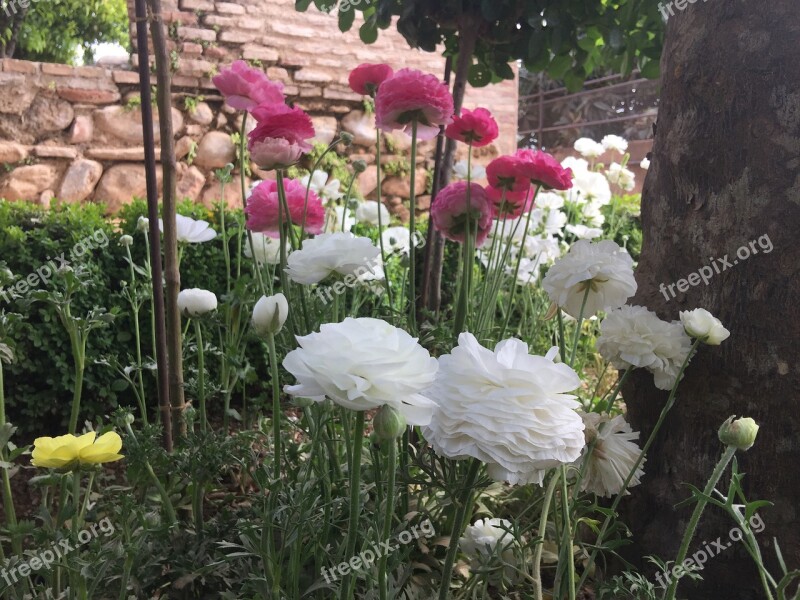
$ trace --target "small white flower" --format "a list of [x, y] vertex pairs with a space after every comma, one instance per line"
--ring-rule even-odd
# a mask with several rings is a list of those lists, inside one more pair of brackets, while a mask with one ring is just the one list
[[596, 158], [602, 155], [607, 149], [601, 144], [589, 138], [579, 138], [574, 144], [574, 149], [586, 158]]
[[688, 335], [699, 340], [704, 343], [710, 345], [718, 345], [730, 336], [730, 332], [723, 326], [720, 320], [714, 317], [711, 313], [704, 309], [700, 308], [690, 311], [680, 311], [680, 319]]
[[644, 170], [648, 170], [650, 166], [650, 160], [646, 157], [641, 160], [640, 164], [640, 168]]
[[527, 344], [516, 338], [500, 342], [493, 351], [481, 346], [472, 334], [463, 332], [451, 354], [439, 357], [439, 373], [428, 393], [437, 405], [430, 425], [423, 428], [423, 434], [437, 454], [456, 459], [473, 457], [487, 464], [489, 476], [496, 480], [512, 483], [542, 483], [546, 469], [576, 461], [584, 445], [583, 422], [575, 410], [580, 405], [569, 392], [580, 386], [580, 377], [566, 365], [553, 363], [554, 351], [545, 357], [529, 355]]
[[[201, 220], [197, 220], [181, 215], [176, 215], [176, 229], [178, 242], [193, 243], [201, 243], [209, 241], [215, 238], [217, 234], [215, 230], [211, 228], [208, 222]], [[163, 224], [163, 220], [159, 218], [159, 225], [162, 235], [164, 230]]]
[[602, 236], [603, 232], [601, 228], [590, 228], [584, 225], [577, 224], [575, 225], [570, 224], [565, 227], [567, 232], [571, 233], [579, 239], [585, 239], [590, 240]]
[[564, 212], [557, 210], [549, 210], [546, 218], [544, 221], [544, 233], [550, 235], [561, 234], [568, 221], [568, 217]]
[[122, 235], [119, 240], [120, 245], [124, 246], [125, 247], [129, 247], [133, 244], [133, 240], [132, 236], [128, 235]]
[[596, 346], [601, 355], [617, 369], [644, 368], [653, 373], [656, 387], [663, 390], [670, 390], [676, 382], [680, 368], [686, 359], [691, 349], [691, 340], [687, 335], [680, 321], [667, 322], [662, 320], [653, 312], [642, 306], [624, 306], [616, 310], [610, 311], [601, 324], [601, 334], [597, 340]]
[[[253, 250], [255, 253], [255, 258], [259, 265], [269, 264], [275, 265], [280, 263], [280, 240], [268, 236], [259, 232], [252, 232], [253, 247], [251, 248], [249, 239], [245, 237], [243, 251], [246, 257], [253, 259]], [[289, 250], [287, 243], [287, 255]]]
[[375, 227], [379, 226], [379, 210], [380, 212], [380, 224], [386, 226], [390, 221], [390, 213], [383, 204], [379, 204], [375, 201], [366, 201], [358, 205], [355, 215], [356, 221], [360, 223], [366, 223]]
[[351, 275], [356, 276], [368, 271], [373, 271], [376, 258], [380, 256], [380, 250], [367, 238], [354, 236], [348, 233], [323, 234], [304, 241], [301, 249], [294, 252], [288, 256], [286, 273], [294, 281], [305, 285], [318, 283], [333, 273], [337, 273], [343, 276]]
[[465, 529], [464, 534], [459, 540], [459, 548], [470, 560], [472, 569], [477, 570], [486, 565], [488, 561], [494, 557], [502, 559], [507, 565], [505, 571], [509, 576], [513, 576], [514, 570], [515, 557], [513, 548], [515, 541], [512, 531], [512, 525], [508, 520], [495, 518], [489, 519], [479, 519]]
[[[468, 180], [468, 162], [466, 159], [458, 162], [454, 165], [453, 170], [456, 179], [463, 180]], [[481, 165], [473, 163], [471, 167], [471, 180], [474, 181], [484, 179], [486, 176], [486, 169]]]
[[625, 191], [632, 191], [635, 187], [635, 174], [628, 169], [617, 163], [612, 163], [606, 172], [606, 177], [611, 184], [617, 185]]
[[281, 292], [271, 296], [262, 296], [253, 308], [252, 323], [253, 327], [259, 336], [264, 337], [270, 334], [276, 334], [281, 330], [288, 316], [289, 307], [285, 296]]
[[590, 171], [576, 172], [573, 181], [573, 188], [568, 192], [572, 201], [578, 204], [594, 203], [603, 206], [609, 204], [612, 198], [612, 194], [608, 179], [600, 173]]
[[618, 135], [607, 135], [600, 141], [603, 148], [607, 150], [612, 150], [622, 154], [626, 153], [628, 146], [628, 141]]
[[177, 300], [178, 307], [181, 314], [185, 316], [196, 317], [216, 310], [218, 303], [216, 295], [211, 291], [195, 288], [191, 288], [180, 291]]
[[398, 254], [410, 254], [411, 238], [408, 228], [400, 226], [386, 228], [382, 234], [382, 239], [385, 251], [389, 254], [397, 253]]
[[[625, 480], [642, 452], [635, 442], [639, 437], [639, 432], [634, 432], [623, 416], [618, 415], [613, 418], [595, 413], [581, 413], [586, 427], [586, 440], [587, 444], [578, 463], [578, 467], [586, 457], [589, 443], [595, 441], [594, 448], [588, 462], [581, 485], [581, 490], [590, 492], [602, 497], [610, 497], [620, 493]], [[630, 482], [629, 487], [637, 486], [645, 473], [640, 465]]]
[[141, 232], [145, 232], [149, 231], [149, 218], [142, 216], [140, 216], [137, 221], [137, 231]]
[[351, 231], [356, 222], [354, 211], [348, 207], [340, 206], [335, 206], [326, 210], [326, 221], [324, 229], [324, 233], [347, 233]]
[[585, 298], [584, 318], [588, 318], [600, 311], [607, 311], [622, 306], [638, 289], [633, 273], [633, 258], [613, 241], [607, 240], [596, 243], [580, 240], [572, 246], [567, 254], [561, 258], [550, 268], [541, 285], [552, 301], [573, 317], [578, 318]]
[[539, 193], [536, 197], [535, 205], [539, 208], [544, 209], [557, 210], [563, 208], [565, 200], [560, 194], [550, 191], [545, 191]]
[[582, 207], [582, 216], [587, 225], [591, 227], [601, 227], [605, 221], [605, 217], [602, 212], [602, 205], [595, 202], [590, 202]]
[[342, 323], [323, 324], [318, 332], [297, 338], [300, 348], [289, 352], [282, 364], [298, 381], [297, 385], [284, 387], [288, 394], [321, 402], [327, 397], [336, 404], [355, 411], [369, 410], [388, 405], [400, 412], [410, 425], [425, 425], [429, 423], [434, 406], [433, 402], [421, 393], [433, 383], [438, 368], [437, 361], [405, 331], [378, 319], [368, 318], [347, 318]]
[[339, 179], [334, 179], [329, 182], [329, 176], [326, 172], [317, 170], [311, 176], [307, 175], [300, 179], [303, 186], [308, 187], [310, 182], [310, 189], [314, 192], [321, 198], [335, 201], [341, 199], [344, 195], [340, 190], [341, 185]]

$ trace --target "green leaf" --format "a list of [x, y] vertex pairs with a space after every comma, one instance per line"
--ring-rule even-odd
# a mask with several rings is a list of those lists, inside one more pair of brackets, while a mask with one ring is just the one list
[[555, 56], [551, 61], [547, 71], [550, 76], [555, 79], [562, 79], [566, 73], [572, 66], [572, 57], [568, 55]]
[[582, 89], [585, 79], [582, 73], [571, 70], [564, 75], [564, 82], [569, 92], [574, 93], [579, 91]]
[[300, 12], [305, 12], [310, 7], [311, 3], [312, 0], [296, 0], [295, 3], [295, 9]]
[[378, 30], [376, 22], [374, 20], [371, 24], [368, 20], [368, 22], [363, 23], [359, 30], [359, 36], [362, 42], [366, 44], [372, 44], [376, 42], [378, 38]]
[[338, 27], [341, 32], [346, 32], [350, 30], [355, 20], [355, 10], [353, 6], [348, 6], [347, 10], [340, 9], [338, 15]]
[[489, 67], [481, 63], [477, 63], [472, 65], [469, 70], [468, 79], [469, 83], [474, 87], [484, 87], [492, 82], [492, 72]]
[[642, 77], [649, 79], [658, 79], [660, 76], [660, 65], [658, 60], [649, 59], [640, 69]]

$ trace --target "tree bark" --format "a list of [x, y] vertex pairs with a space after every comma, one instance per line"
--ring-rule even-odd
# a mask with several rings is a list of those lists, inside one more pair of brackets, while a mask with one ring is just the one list
[[[729, 415], [751, 416], [762, 426], [754, 448], [738, 457], [748, 498], [772, 500], [774, 507], [758, 510], [767, 527], [756, 535], [777, 576], [773, 537], [777, 537], [789, 569], [800, 567], [800, 480], [795, 473], [800, 462], [800, 348], [799, 271], [800, 247], [795, 239], [800, 217], [800, 10], [797, 0], [775, 0], [769, 3], [720, 1], [691, 4], [669, 17], [665, 50], [662, 59], [662, 94], [652, 161], [643, 192], [642, 213], [645, 245], [637, 272], [639, 291], [631, 303], [650, 307], [666, 320], [677, 319], [679, 311], [702, 307], [710, 310], [732, 333], [720, 346], [701, 346], [678, 391], [677, 401], [647, 459], [645, 478], [623, 505], [637, 545], [631, 556], [656, 555], [672, 561], [693, 507], [674, 509], [675, 504], [691, 495], [686, 483], [702, 488], [723, 450], [716, 429]], [[765, 597], [752, 562], [737, 542], [727, 547], [733, 522], [712, 506], [705, 512], [689, 555], [719, 537], [726, 548], [707, 561], [698, 586], [687, 577], [681, 581], [678, 598], [747, 600]], [[646, 440], [667, 397], [655, 390], [651, 376], [639, 372], [623, 390], [631, 422]], [[682, 284], [683, 293], [674, 284], [707, 266], [713, 269], [708, 283]], [[717, 489], [727, 491], [728, 475]]]
[[0, 11], [0, 30], [10, 29], [10, 34], [9, 38], [3, 45], [0, 54], [0, 58], [13, 58], [16, 51], [21, 26], [29, 10], [29, 6], [20, 6], [15, 2], [5, 2]]
[[166, 326], [168, 360], [169, 396], [173, 412], [172, 416], [173, 438], [177, 441], [186, 434], [186, 424], [183, 414], [185, 406], [182, 353], [181, 318], [177, 303], [177, 297], [180, 290], [180, 276], [178, 262], [176, 222], [176, 163], [171, 112], [171, 83], [169, 69], [169, 59], [160, 0], [147, 0], [157, 73], [157, 99], [159, 115], [163, 177], [162, 218], [164, 224], [163, 241], [165, 258]]

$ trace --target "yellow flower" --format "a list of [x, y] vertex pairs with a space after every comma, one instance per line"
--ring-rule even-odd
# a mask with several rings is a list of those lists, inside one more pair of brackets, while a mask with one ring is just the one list
[[71, 434], [55, 437], [39, 437], [34, 442], [34, 449], [32, 453], [32, 464], [37, 467], [52, 468], [69, 468], [78, 463], [82, 465], [97, 464], [116, 461], [124, 458], [119, 452], [122, 446], [122, 440], [116, 432], [109, 432], [96, 439], [96, 432], [90, 432], [78, 437]]

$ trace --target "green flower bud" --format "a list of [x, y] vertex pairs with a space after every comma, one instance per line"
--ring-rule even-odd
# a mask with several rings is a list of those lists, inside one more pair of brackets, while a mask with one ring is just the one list
[[342, 143], [346, 146], [348, 146], [352, 144], [354, 140], [354, 136], [348, 132], [342, 132], [340, 135], [340, 139]]
[[755, 421], [751, 418], [742, 418], [734, 420], [736, 416], [731, 416], [723, 424], [719, 430], [719, 438], [722, 443], [728, 446], [732, 446], [740, 450], [746, 451], [754, 445], [759, 428]]
[[367, 162], [362, 159], [360, 159], [353, 162], [353, 168], [356, 173], [363, 173], [367, 168]]
[[376, 434], [381, 440], [392, 440], [401, 437], [405, 431], [407, 426], [406, 420], [402, 414], [394, 408], [388, 405], [384, 405], [378, 410], [373, 419], [373, 427]]

